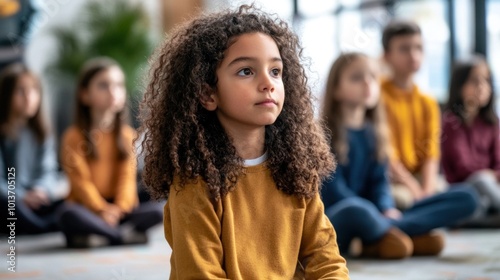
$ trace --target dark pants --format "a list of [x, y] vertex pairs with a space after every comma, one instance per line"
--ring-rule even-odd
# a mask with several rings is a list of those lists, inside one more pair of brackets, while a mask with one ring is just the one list
[[[7, 197], [0, 197], [1, 212], [0, 217], [1, 221], [7, 221], [7, 218], [15, 217], [17, 220], [11, 222], [15, 222], [15, 229], [16, 235], [29, 234], [38, 234], [56, 231], [58, 230], [57, 223], [57, 214], [58, 210], [62, 205], [62, 200], [54, 202], [47, 206], [42, 206], [38, 209], [35, 210], [30, 208], [21, 200], [16, 200], [15, 205], [14, 216], [10, 216], [8, 210], [8, 202]], [[8, 227], [0, 227], [0, 233], [8, 233]]]
[[[108, 224], [100, 217], [84, 206], [76, 203], [66, 202], [60, 212], [60, 217], [59, 221], [61, 229], [66, 236], [95, 234], [103, 236], [109, 240], [111, 244], [120, 244], [122, 241], [122, 233], [119, 226], [113, 227]], [[155, 202], [147, 202], [141, 204], [130, 213], [125, 216], [120, 222], [120, 224], [128, 223], [132, 225], [137, 231], [144, 232], [155, 225], [161, 223], [163, 219], [163, 209], [162, 204]]]
[[368, 244], [376, 242], [388, 231], [390, 227], [397, 227], [408, 235], [413, 236], [421, 235], [429, 232], [434, 229], [453, 225], [471, 216], [475, 211], [478, 204], [478, 194], [469, 187], [463, 186], [455, 186], [449, 191], [435, 195], [417, 202], [414, 206], [403, 212], [401, 219], [397, 220], [388, 219], [380, 212], [372, 202], [360, 197], [353, 197], [347, 198], [326, 209], [326, 213], [336, 230], [339, 248], [342, 253], [347, 253], [351, 242], [353, 238], [358, 237], [362, 240], [363, 244]]

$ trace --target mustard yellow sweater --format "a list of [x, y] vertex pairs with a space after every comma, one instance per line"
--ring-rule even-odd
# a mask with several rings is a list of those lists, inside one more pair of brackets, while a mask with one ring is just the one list
[[345, 260], [340, 256], [333, 227], [324, 213], [323, 203], [318, 195], [311, 199], [302, 199], [287, 195], [277, 189], [269, 170], [264, 163], [256, 166], [246, 167], [246, 174], [240, 178], [234, 190], [216, 202], [210, 201], [205, 182], [201, 180], [186, 185], [184, 189], [177, 192], [175, 183], [171, 188], [171, 192], [164, 210], [164, 228], [166, 238], [172, 249], [170, 279], [293, 279], [299, 261], [305, 269], [306, 279], [349, 279]]
[[437, 102], [432, 98], [423, 94], [415, 84], [411, 91], [406, 91], [397, 87], [390, 80], [384, 80], [381, 85], [381, 89], [382, 99], [386, 108], [388, 123], [391, 135], [391, 142], [393, 150], [392, 160], [399, 160], [411, 173], [419, 173], [424, 162], [428, 159], [434, 159], [439, 160], [440, 154], [440, 112]]
[[87, 156], [87, 152], [84, 137], [79, 128], [72, 126], [65, 133], [62, 140], [61, 149], [61, 160], [62, 166], [69, 179], [70, 185], [70, 192], [67, 200], [82, 204], [92, 211], [97, 213], [105, 208], [107, 204], [107, 200], [110, 200], [128, 214], [136, 205], [138, 200], [136, 181], [136, 159], [133, 149], [133, 140], [136, 132], [129, 126], [124, 126], [122, 130], [126, 148], [129, 155], [126, 160], [119, 161], [117, 157], [118, 153], [114, 136], [112, 132], [105, 132], [96, 130], [92, 135], [97, 150], [98, 158], [94, 160], [90, 160]]

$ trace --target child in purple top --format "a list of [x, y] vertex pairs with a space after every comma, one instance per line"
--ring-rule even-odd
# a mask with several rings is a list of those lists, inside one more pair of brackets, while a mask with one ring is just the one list
[[491, 72], [484, 59], [476, 56], [473, 60], [455, 64], [450, 84], [449, 99], [446, 110], [443, 116], [443, 129], [441, 145], [443, 170], [447, 179], [451, 183], [468, 181], [478, 190], [482, 197], [483, 208], [481, 212], [477, 214], [471, 223], [479, 226], [500, 227], [500, 134], [497, 116], [494, 109], [494, 96]]

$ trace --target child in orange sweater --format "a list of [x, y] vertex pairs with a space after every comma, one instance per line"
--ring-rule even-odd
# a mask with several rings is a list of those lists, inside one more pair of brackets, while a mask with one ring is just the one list
[[340, 256], [333, 227], [324, 213], [319, 191], [321, 179], [332, 171], [334, 162], [322, 130], [313, 119], [313, 109], [304, 69], [300, 64], [300, 48], [297, 37], [288, 28], [286, 23], [251, 7], [243, 6], [238, 11], [209, 15], [194, 20], [177, 30], [159, 51], [145, 98], [143, 115], [145, 136], [144, 144], [145, 158], [144, 179], [155, 197], [169, 198], [164, 210], [165, 236], [172, 249], [170, 279], [291, 279], [300, 274], [308, 279], [349, 279], [344, 258]]
[[139, 205], [136, 184], [136, 160], [133, 147], [134, 130], [123, 123], [126, 96], [123, 72], [116, 62], [108, 58], [97, 58], [90, 61], [83, 67], [77, 87], [77, 104], [75, 124], [66, 131], [62, 141], [61, 162], [70, 182], [70, 192], [60, 218], [61, 227], [66, 236], [68, 247], [88, 247], [94, 245], [95, 235], [105, 237], [105, 241], [112, 245], [127, 243], [147, 242], [145, 231], [154, 225], [160, 223], [162, 218], [161, 207], [152, 202]]

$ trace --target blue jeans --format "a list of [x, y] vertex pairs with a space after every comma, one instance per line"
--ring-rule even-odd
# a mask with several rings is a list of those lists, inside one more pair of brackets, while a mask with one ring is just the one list
[[[84, 206], [79, 204], [66, 202], [60, 209], [60, 219], [59, 221], [61, 230], [66, 236], [95, 234], [103, 236], [110, 240], [111, 244], [120, 244], [122, 240], [122, 234], [119, 228], [108, 225], [104, 220]], [[156, 202], [147, 202], [141, 204], [130, 213], [125, 216], [119, 223], [130, 222], [137, 231], [144, 232], [150, 228], [163, 221], [163, 205]]]
[[388, 231], [390, 227], [397, 227], [411, 237], [427, 233], [436, 228], [450, 226], [467, 218], [474, 213], [478, 204], [478, 194], [468, 186], [454, 186], [449, 191], [432, 196], [417, 202], [414, 206], [404, 211], [401, 219], [397, 220], [393, 220], [385, 217], [372, 202], [361, 197], [353, 197], [347, 198], [325, 209], [326, 214], [334, 226], [337, 233], [337, 240], [341, 253], [347, 253], [351, 242], [353, 238], [358, 237], [362, 240], [363, 244], [368, 244], [376, 242]]

